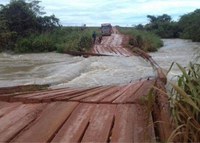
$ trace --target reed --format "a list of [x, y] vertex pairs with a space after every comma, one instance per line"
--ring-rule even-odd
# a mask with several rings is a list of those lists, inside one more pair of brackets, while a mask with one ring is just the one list
[[174, 130], [170, 136], [168, 140], [169, 141], [188, 142], [200, 142], [200, 64], [198, 64], [190, 63], [188, 67], [184, 69], [181, 65], [177, 64], [176, 64], [182, 73], [179, 77], [178, 75], [178, 80], [176, 84], [172, 83], [171, 82], [172, 88], [172, 89], [169, 94], [168, 92], [170, 105], [171, 113], [171, 114], [173, 121]]

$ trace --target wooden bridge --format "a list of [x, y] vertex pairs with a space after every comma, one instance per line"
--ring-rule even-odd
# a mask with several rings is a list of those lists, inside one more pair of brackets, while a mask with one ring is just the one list
[[[150, 56], [140, 50], [136, 50], [136, 54], [142, 57], [151, 63], [157, 75], [155, 78], [149, 78], [138, 81], [132, 82], [126, 85], [116, 86], [98, 87], [83, 89], [61, 88], [63, 89], [52, 89], [40, 91], [29, 92], [1, 93], [0, 98], [0, 142], [64, 142], [68, 143], [75, 142], [147, 142], [166, 141], [171, 132], [170, 120], [167, 97], [160, 91], [165, 90], [166, 78], [162, 72], [161, 68], [156, 63]], [[112, 53], [122, 56], [130, 56], [134, 54], [122, 47], [113, 48], [107, 48], [99, 49], [97, 44], [92, 51], [98, 54]], [[153, 87], [157, 87], [162, 90], [155, 90]]]

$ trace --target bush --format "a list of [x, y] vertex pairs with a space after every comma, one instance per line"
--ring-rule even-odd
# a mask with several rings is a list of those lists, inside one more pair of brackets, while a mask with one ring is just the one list
[[16, 45], [15, 52], [25, 53], [36, 52], [45, 52], [52, 51], [56, 50], [56, 47], [53, 41], [49, 36], [50, 35], [43, 34], [45, 35], [33, 35], [29, 37], [20, 39], [21, 40], [18, 40]]
[[126, 34], [130, 36], [129, 43], [131, 46], [140, 48], [141, 49], [145, 51], [152, 52], [157, 51], [162, 45], [163, 47], [163, 43], [162, 41], [159, 37], [154, 34], [150, 32], [139, 30], [137, 30], [133, 28], [121, 28], [123, 27], [119, 28], [120, 32], [124, 34]]

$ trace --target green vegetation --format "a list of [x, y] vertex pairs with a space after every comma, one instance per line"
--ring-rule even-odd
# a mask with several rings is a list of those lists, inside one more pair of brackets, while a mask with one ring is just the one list
[[149, 23], [145, 25], [141, 25], [141, 24], [135, 26], [135, 28], [139, 30], [148, 31], [152, 32], [156, 34], [162, 38], [179, 38], [192, 39], [192, 41], [200, 41], [200, 26], [199, 28], [200, 20], [200, 9], [198, 9], [193, 12], [186, 14], [185, 14], [181, 16], [179, 21], [178, 22], [172, 21], [172, 17], [166, 14], [165, 14], [158, 16], [151, 15], [147, 15], [148, 20], [149, 18]]
[[92, 44], [92, 33], [95, 29], [95, 31], [99, 30], [96, 28], [87, 28], [83, 30], [80, 29], [82, 28], [76, 27], [61, 27], [49, 32], [48, 32], [40, 34], [33, 34], [25, 38], [18, 40], [16, 44], [15, 51], [16, 52], [21, 52], [19, 53], [26, 52], [42, 52], [55, 51], [63, 53], [63, 52], [70, 51], [87, 51], [91, 48]]
[[[21, 45], [26, 49], [22, 50], [21, 50], [22, 48], [18, 51], [27, 51], [27, 47], [24, 47], [30, 42], [28, 37], [35, 37], [31, 35], [33, 34], [38, 35], [43, 33], [47, 33], [52, 31], [58, 27], [60, 27], [59, 20], [54, 15], [41, 17], [45, 13], [40, 10], [42, 9], [39, 5], [40, 1], [34, 0], [30, 2], [26, 2], [25, 0], [11, 0], [9, 4], [5, 5], [0, 5], [0, 47], [1, 51], [6, 51], [10, 50], [12, 51], [17, 48], [17, 46]], [[50, 49], [51, 51], [52, 47], [49, 47], [50, 44], [48, 40], [44, 38], [46, 40], [44, 41], [38, 39], [34, 41], [34, 47], [38, 47], [36, 48], [38, 49], [29, 51], [39, 51], [38, 46], [39, 48], [39, 45], [46, 46], [40, 51], [45, 51]]]
[[178, 77], [178, 79], [177, 84], [172, 84], [173, 86], [171, 93], [169, 95], [169, 99], [171, 106], [171, 110], [174, 126], [174, 130], [169, 139], [169, 141], [175, 140], [179, 142], [199, 142], [200, 140], [200, 95], [200, 64], [193, 64], [191, 63], [189, 67], [185, 69], [178, 64], [177, 65], [181, 71], [182, 75]]
[[147, 15], [147, 19], [148, 17], [150, 21], [150, 23], [146, 24], [144, 28], [146, 31], [150, 31], [158, 35], [163, 38], [178, 38], [179, 36], [180, 30], [178, 26], [178, 23], [177, 22], [173, 22], [170, 16], [166, 14], [164, 14], [160, 16], [155, 17], [157, 16]]
[[134, 28], [125, 28], [121, 27], [119, 28], [118, 28], [121, 33], [125, 34], [130, 36], [129, 40], [129, 44], [133, 47], [137, 47], [145, 51], [154, 52], [152, 51], [157, 51], [157, 49], [161, 47], [163, 44], [163, 43], [159, 37], [154, 34], [150, 32], [138, 30]]
[[181, 38], [192, 39], [194, 41], [200, 41], [200, 25], [199, 27], [200, 23], [200, 9], [199, 9], [195, 10], [195, 11], [188, 14], [183, 15], [180, 19], [178, 23], [181, 29], [182, 29]]
[[41, 16], [46, 13], [42, 11], [42, 7], [38, 6], [40, 1], [36, 0], [32, 0], [28, 2], [25, 0], [11, 0], [9, 4], [5, 5], [0, 5], [0, 51], [13, 51], [22, 53], [31, 52], [44, 52], [53, 51], [64, 52], [70, 50], [80, 50], [78, 51], [87, 50], [92, 47], [92, 35], [93, 30], [98, 31], [98, 28], [89, 28], [67, 27], [63, 27], [59, 24], [59, 20], [54, 15], [48, 16]]

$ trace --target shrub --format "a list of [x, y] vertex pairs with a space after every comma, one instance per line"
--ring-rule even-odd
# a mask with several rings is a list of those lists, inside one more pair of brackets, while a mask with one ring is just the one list
[[121, 28], [123, 27], [119, 28], [120, 32], [124, 34], [126, 34], [130, 36], [129, 43], [131, 45], [134, 47], [137, 47], [145, 51], [152, 52], [157, 51], [157, 49], [159, 49], [162, 45], [163, 47], [163, 43], [162, 41], [159, 37], [154, 34], [150, 32], [145, 31], [137, 30], [133, 28]]

